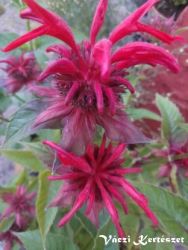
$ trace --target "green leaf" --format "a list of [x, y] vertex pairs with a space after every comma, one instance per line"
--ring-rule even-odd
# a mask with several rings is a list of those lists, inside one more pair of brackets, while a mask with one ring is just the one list
[[[152, 250], [163, 250], [161, 249], [170, 250], [175, 250], [175, 248], [173, 244], [174, 243], [163, 242], [165, 243], [153, 243], [155, 242], [149, 243], [148, 241], [147, 245], [141, 245], [141, 250], [151, 250], [152, 247]], [[140, 235], [144, 235], [142, 236], [147, 237], [146, 242], [148, 238], [153, 238], [157, 237], [164, 238], [168, 238], [168, 235], [164, 235], [164, 233], [157, 230], [152, 230], [152, 228], [151, 227], [147, 227], [142, 230]]]
[[23, 105], [13, 116], [10, 122], [6, 132], [5, 141], [5, 145], [11, 144], [15, 142], [18, 142], [23, 139], [36, 132], [38, 130], [32, 126], [36, 117], [39, 114], [43, 107], [42, 103], [38, 100], [33, 100]]
[[136, 185], [142, 193], [143, 192], [148, 198], [150, 207], [152, 210], [156, 215], [164, 231], [168, 234], [172, 236], [180, 237], [184, 237], [185, 239], [186, 244], [188, 245], [188, 233], [187, 235], [188, 229], [188, 200], [187, 200], [164, 189], [159, 187], [154, 186], [150, 184], [142, 183], [135, 183], [135, 187]]
[[39, 187], [38, 194], [36, 202], [36, 207], [37, 219], [39, 226], [41, 236], [43, 244], [43, 248], [45, 249], [46, 239], [46, 237], [53, 223], [57, 213], [57, 208], [47, 208], [48, 205], [50, 200], [54, 197], [59, 187], [59, 186], [58, 182], [50, 182], [48, 179], [49, 174], [50, 176], [50, 172], [48, 170], [44, 170], [39, 176]]
[[[57, 234], [49, 233], [47, 238], [45, 250], [78, 250], [78, 249], [74, 243], [67, 238], [63, 237], [65, 236], [61, 234]], [[43, 248], [42, 242], [40, 236], [40, 232], [37, 230], [33, 231], [29, 231], [21, 233], [17, 233], [18, 238], [22, 241], [26, 250], [42, 250]]]
[[5, 232], [9, 230], [9, 229], [12, 225], [15, 219], [14, 216], [11, 216], [11, 217], [3, 219], [0, 221], [0, 232]]
[[[0, 35], [0, 47], [1, 49], [7, 45], [8, 43], [14, 40], [18, 37], [18, 34], [14, 33], [5, 32], [1, 32]], [[0, 51], [0, 54], [1, 58], [5, 58], [6, 57], [5, 53], [4, 53]], [[20, 54], [20, 50], [18, 49], [17, 51], [13, 53], [11, 51], [11, 54], [18, 54], [18, 50]]]
[[101, 249], [108, 250], [119, 250], [119, 246], [118, 243], [115, 243], [109, 242], [109, 244], [105, 246], [105, 242], [103, 238], [98, 236], [103, 235], [104, 235], [108, 237], [110, 235], [115, 236], [113, 235], [117, 235], [117, 234], [116, 230], [110, 218], [108, 218], [104, 224], [101, 227], [98, 231], [98, 232], [95, 238], [94, 245], [92, 249], [93, 250], [97, 250]]
[[156, 103], [158, 108], [159, 108], [162, 118], [162, 136], [170, 143], [177, 144], [182, 143], [180, 144], [185, 143], [185, 137], [187, 133], [182, 129], [181, 130], [180, 123], [181, 125], [184, 121], [184, 119], [177, 106], [172, 102], [170, 100], [168, 97], [164, 97], [158, 94], [157, 93], [156, 99]]
[[131, 108], [127, 110], [130, 117], [135, 120], [145, 119], [149, 119], [159, 121], [161, 121], [161, 119], [159, 115], [153, 112], [152, 112], [149, 110], [143, 108], [133, 109], [135, 108]]
[[134, 240], [136, 240], [140, 225], [139, 224], [140, 220], [139, 215], [135, 214], [131, 214], [132, 210], [131, 208], [130, 210], [130, 214], [126, 215], [125, 214], [123, 210], [119, 210], [121, 224], [123, 228], [126, 233], [127, 236], [130, 236], [131, 242], [126, 243], [127, 248], [125, 249], [130, 250], [132, 249]]
[[22, 150], [17, 150], [1, 149], [0, 152], [1, 155], [11, 160], [16, 163], [21, 165], [27, 168], [30, 168], [35, 171], [39, 171], [43, 170], [43, 165], [41, 161], [30, 151]]
[[12, 0], [13, 4], [14, 4], [20, 9], [24, 8], [25, 7], [25, 3], [24, 5], [22, 0]]

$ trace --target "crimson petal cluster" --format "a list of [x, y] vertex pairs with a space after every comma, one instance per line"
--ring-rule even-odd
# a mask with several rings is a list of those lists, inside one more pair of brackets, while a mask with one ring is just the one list
[[35, 192], [28, 192], [25, 186], [17, 186], [15, 192], [7, 192], [7, 191], [1, 194], [0, 197], [5, 204], [6, 204], [6, 208], [5, 209], [0, 216], [0, 222], [1, 222], [6, 219], [11, 219], [9, 218], [13, 217], [13, 223], [9, 229], [7, 231], [0, 233], [0, 241], [4, 242], [4, 250], [11, 250], [14, 245], [14, 243], [22, 244], [15, 234], [13, 233], [16, 232], [20, 232], [25, 231], [29, 224], [32, 220], [33, 219], [35, 214], [34, 201], [36, 194]]
[[60, 162], [60, 169], [58, 169], [58, 175], [49, 177], [50, 180], [55, 181], [60, 180], [64, 182], [64, 183], [58, 194], [51, 204], [51, 206], [63, 206], [67, 205], [72, 206], [71, 210], [60, 220], [59, 225], [61, 227], [70, 220], [79, 209], [85, 204], [86, 208], [85, 213], [95, 224], [98, 224], [98, 218], [101, 208], [105, 207], [110, 215], [120, 237], [125, 237], [124, 232], [121, 226], [118, 211], [115, 206], [114, 201], [119, 202], [126, 214], [128, 211], [125, 196], [128, 196], [135, 201], [137, 205], [143, 209], [148, 218], [152, 221], [153, 225], [158, 225], [157, 219], [149, 208], [147, 199], [143, 194], [139, 193], [129, 181], [124, 178], [124, 175], [136, 173], [140, 173], [140, 168], [123, 168], [122, 163], [124, 162], [125, 144], [119, 144], [118, 146], [114, 146], [110, 143], [106, 147], [106, 137], [104, 136], [100, 147], [96, 145], [88, 145], [86, 151], [83, 155], [78, 156], [64, 150], [61, 146], [49, 141], [43, 142], [55, 151]]
[[33, 53], [22, 53], [21, 56], [17, 57], [15, 56], [11, 56], [6, 59], [0, 61], [0, 63], [6, 64], [6, 68], [0, 68], [5, 71], [7, 75], [7, 78], [4, 85], [8, 92], [13, 94], [17, 92], [22, 88], [31, 84], [35, 82], [40, 73], [40, 70], [38, 65], [37, 64]]
[[42, 81], [49, 77], [53, 78], [53, 84], [49, 87], [35, 86], [31, 89], [38, 95], [48, 98], [49, 103], [49, 107], [36, 118], [35, 126], [47, 127], [58, 126], [64, 127], [62, 143], [65, 148], [77, 152], [83, 152], [85, 145], [92, 142], [97, 126], [104, 128], [106, 134], [111, 140], [123, 142], [129, 144], [144, 143], [149, 141], [128, 119], [125, 112], [121, 96], [128, 90], [134, 94], [134, 88], [126, 77], [128, 74], [128, 68], [139, 64], [148, 64], [154, 66], [159, 64], [164, 66], [177, 73], [179, 68], [175, 58], [164, 49], [152, 44], [141, 42], [132, 42], [119, 48], [116, 51], [115, 46], [117, 42], [134, 32], [145, 32], [159, 39], [164, 42], [169, 43], [180, 38], [171, 36], [155, 29], [140, 21], [143, 16], [150, 10], [157, 0], [149, 0], [132, 14], [113, 29], [108, 38], [96, 39], [102, 27], [107, 9], [108, 5], [108, 0], [100, 0], [95, 13], [91, 26], [89, 39], [77, 44], [71, 30], [66, 21], [57, 15], [43, 8], [33, 0], [26, 0], [22, 1], [29, 7], [21, 12], [21, 17], [27, 19], [34, 20], [41, 24], [39, 27], [27, 33], [14, 41], [4, 48], [5, 52], [12, 50], [31, 40], [43, 35], [48, 35], [59, 39], [65, 43], [52, 45], [46, 51], [57, 53], [58, 59], [48, 65], [38, 79]]
[[1, 195], [1, 198], [8, 206], [2, 214], [1, 213], [0, 219], [8, 218], [13, 215], [14, 217], [15, 215], [15, 223], [20, 227], [24, 227], [28, 222], [28, 220], [34, 216], [34, 199], [36, 195], [34, 192], [28, 193], [25, 187], [23, 186], [18, 186], [15, 193], [9, 192], [11, 193], [5, 193]]

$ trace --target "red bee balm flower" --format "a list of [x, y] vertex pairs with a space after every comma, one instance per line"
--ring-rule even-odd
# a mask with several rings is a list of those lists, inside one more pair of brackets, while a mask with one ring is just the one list
[[9, 231], [8, 231], [1, 233], [0, 234], [0, 242], [2, 241], [4, 243], [3, 250], [12, 250], [15, 243], [19, 244], [21, 247], [22, 243], [21, 242], [14, 234], [10, 229]]
[[33, 218], [35, 211], [34, 204], [34, 200], [33, 200], [36, 195], [34, 192], [30, 193], [29, 194], [24, 186], [18, 186], [15, 193], [9, 192], [11, 193], [6, 192], [6, 193], [0, 195], [0, 197], [8, 206], [5, 210], [0, 216], [0, 221], [11, 216], [15, 216], [15, 223], [19, 228], [23, 228], [28, 225], [28, 222]]
[[130, 196], [144, 211], [153, 223], [154, 225], [158, 225], [157, 219], [148, 206], [148, 202], [145, 196], [137, 191], [130, 182], [125, 179], [123, 175], [134, 173], [140, 173], [140, 168], [124, 168], [121, 166], [124, 161], [123, 156], [125, 149], [125, 145], [123, 144], [113, 147], [111, 143], [106, 147], [106, 139], [104, 135], [101, 146], [93, 145], [88, 145], [85, 153], [80, 157], [66, 151], [56, 144], [52, 142], [46, 141], [44, 143], [56, 151], [61, 164], [59, 171], [59, 175], [55, 176], [50, 176], [49, 179], [53, 181], [60, 180], [64, 182], [63, 186], [60, 190], [56, 198], [52, 201], [51, 206], [62, 206], [73, 203], [71, 210], [63, 217], [59, 223], [60, 228], [61, 227], [70, 220], [77, 211], [86, 203], [86, 214], [92, 221], [96, 222], [98, 221], [99, 209], [105, 206], [108, 211], [120, 237], [125, 236], [120, 224], [118, 212], [114, 204], [114, 200], [117, 200], [121, 205], [125, 213], [127, 213], [127, 207], [124, 194]]
[[6, 68], [2, 68], [7, 74], [7, 79], [4, 86], [7, 88], [8, 92], [12, 93], [16, 93], [17, 92], [23, 87], [34, 82], [39, 75], [39, 68], [37, 64], [36, 63], [33, 53], [28, 53], [30, 54], [22, 54], [21, 56], [17, 57], [10, 56], [10, 57], [4, 60], [1, 60], [0, 63], [4, 63], [7, 65]]
[[109, 37], [96, 41], [97, 36], [103, 24], [108, 3], [108, 0], [100, 0], [93, 19], [90, 31], [90, 38], [80, 44], [76, 43], [73, 33], [67, 23], [61, 18], [55, 14], [45, 9], [32, 0], [23, 0], [30, 7], [21, 12], [21, 17], [39, 22], [42, 25], [15, 40], [6, 47], [3, 51], [9, 51], [37, 37], [44, 35], [49, 35], [61, 40], [66, 44], [58, 44], [50, 46], [47, 51], [55, 52], [60, 58], [49, 64], [40, 76], [38, 80], [43, 80], [51, 75], [54, 80], [55, 88], [49, 87], [32, 87], [37, 94], [49, 97], [50, 106], [36, 119], [35, 126], [48, 126], [59, 122], [64, 126], [63, 139], [64, 147], [72, 150], [77, 147], [76, 151], [91, 142], [97, 125], [102, 126], [110, 139], [127, 143], [144, 143], [148, 141], [128, 120], [126, 114], [123, 110], [123, 106], [121, 96], [128, 90], [134, 94], [134, 89], [130, 82], [125, 78], [128, 73], [126, 69], [135, 65], [143, 63], [154, 66], [160, 63], [174, 72], [178, 72], [178, 66], [175, 58], [163, 49], [151, 44], [143, 42], [133, 42], [114, 51], [113, 46], [120, 40], [131, 33], [139, 31], [148, 33], [165, 42], [169, 43], [180, 38], [170, 36], [166, 34], [140, 22], [140, 19], [150, 10], [157, 0], [149, 0], [121, 23], [112, 31]]

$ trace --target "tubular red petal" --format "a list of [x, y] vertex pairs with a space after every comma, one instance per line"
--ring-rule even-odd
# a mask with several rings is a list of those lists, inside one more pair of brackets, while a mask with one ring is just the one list
[[48, 77], [48, 76], [53, 75], [59, 73], [63, 75], [69, 75], [78, 76], [79, 75], [79, 71], [77, 67], [73, 64], [73, 62], [65, 58], [63, 58], [49, 64], [45, 70], [40, 75], [38, 80], [41, 81]]
[[49, 46], [46, 50], [48, 52], [54, 52], [62, 56], [64, 56], [68, 58], [70, 57], [71, 53], [70, 49], [65, 46], [66, 45], [60, 44], [57, 44]]
[[148, 25], [143, 24], [139, 22], [136, 24], [137, 30], [137, 32], [145, 32], [164, 42], [170, 44], [170, 43], [175, 41], [178, 40], [182, 41], [183, 40], [182, 37], [178, 36], [174, 36], [168, 35], [168, 34], [158, 30]]
[[125, 144], [121, 144], [119, 145], [115, 148], [113, 153], [111, 155], [104, 163], [105, 164], [102, 164], [101, 168], [103, 168], [103, 169], [107, 167], [114, 161], [119, 158], [124, 151], [126, 146]]
[[52, 181], [57, 180], [75, 180], [80, 178], [86, 175], [84, 174], [86, 173], [69, 173], [71, 174], [67, 174], [59, 176], [49, 176], [48, 179]]
[[103, 157], [105, 152], [106, 146], [106, 136], [104, 133], [102, 140], [102, 142], [99, 149], [97, 160], [98, 164], [99, 164]]
[[[133, 94], [135, 93], [135, 89], [127, 79], [120, 77], [114, 77], [113, 79], [119, 82], [123, 85]], [[129, 59], [130, 61], [130, 58]]]
[[63, 176], [50, 176], [49, 175], [48, 180], [54, 181], [63, 180]]
[[100, 0], [99, 4], [98, 5], [95, 13], [93, 19], [90, 31], [90, 38], [91, 44], [94, 44], [97, 36], [103, 24], [108, 5], [108, 0]]
[[47, 33], [48, 28], [44, 25], [41, 26], [27, 33], [19, 38], [18, 38], [12, 42], [7, 45], [3, 50], [5, 52], [11, 51], [12, 50], [28, 42], [29, 41], [33, 40], [33, 39], [43, 35]]
[[128, 34], [134, 31], [135, 31], [135, 25], [141, 17], [142, 18], [159, 0], [148, 0], [147, 2], [140, 7], [134, 12], [129, 16], [123, 20], [120, 24], [115, 27], [115, 28], [111, 33], [109, 38], [113, 44], [120, 40]]
[[32, 12], [41, 19], [42, 19], [46, 22], [53, 22], [54, 20], [53, 14], [52, 13], [41, 6], [33, 0], [23, 0], [25, 4], [31, 8]]
[[100, 84], [101, 83], [94, 83], [94, 89], [97, 101], [97, 108], [99, 112], [99, 113], [103, 113], [104, 109], [104, 104], [103, 93], [102, 88]]
[[62, 118], [71, 112], [72, 108], [70, 107], [65, 107], [64, 104], [64, 100], [62, 101], [60, 101], [53, 105], [49, 107], [38, 116], [37, 117], [35, 121], [33, 126], [36, 127], [52, 120], [54, 120], [58, 118]]
[[93, 145], [89, 144], [88, 144], [86, 149], [86, 153], [89, 158], [91, 162], [91, 164], [89, 164], [95, 166], [96, 164], [96, 160], [94, 154], [94, 150], [95, 150]]
[[110, 111], [112, 114], [113, 115], [115, 114], [116, 110], [116, 98], [114, 94], [114, 93], [111, 88], [107, 87], [104, 87], [104, 91], [108, 99], [108, 103], [109, 105]]
[[89, 215], [94, 205], [95, 201], [95, 185], [93, 185], [91, 190], [89, 194], [89, 199], [87, 205], [87, 207], [85, 213], [87, 215]]
[[92, 52], [92, 56], [94, 60], [100, 67], [101, 72], [101, 76], [102, 80], [108, 78], [110, 68], [111, 52], [111, 42], [107, 39], [102, 39], [97, 43], [95, 44]]
[[[5, 60], [0, 60], [0, 63], [6, 63], [12, 66], [16, 66], [15, 65], [12, 61], [8, 59], [3, 59]], [[14, 70], [15, 70], [15, 69], [14, 68]]]
[[32, 85], [28, 87], [29, 90], [33, 92], [37, 95], [43, 97], [54, 97], [59, 95], [59, 93], [57, 89], [50, 87], [46, 87], [40, 86]]
[[71, 47], [76, 50], [77, 50], [75, 42], [74, 37], [70, 28], [66, 22], [65, 21], [65, 20], [60, 17], [52, 12], [49, 11], [45, 9], [35, 2], [36, 1], [30, 0], [24, 0], [24, 1], [31, 9], [34, 14], [42, 20], [48, 28], [48, 35], [50, 35], [62, 40], [66, 43]]
[[136, 58], [139, 62], [139, 58], [142, 62], [142, 60], [148, 60], [148, 64], [151, 60], [151, 63], [156, 63], [164, 65], [174, 72], [177, 73], [179, 70], [179, 66], [177, 61], [175, 57], [168, 52], [163, 48], [159, 47], [155, 45], [144, 42], [133, 42], [126, 45], [119, 49], [113, 54], [112, 58], [112, 62], [115, 63], [115, 62], [127, 60], [128, 57], [130, 62], [131, 62], [131, 57], [132, 57], [134, 62]]
[[141, 173], [142, 171], [142, 169], [138, 167], [133, 167], [135, 168], [128, 168], [122, 169], [118, 169], [114, 172], [118, 172], [117, 173], [122, 175], [126, 174], [130, 174]]
[[91, 186], [91, 182], [89, 179], [88, 181], [81, 193], [79, 195], [74, 204], [72, 208], [60, 221], [58, 225], [60, 227], [64, 226], [74, 215], [82, 206], [86, 201], [88, 196], [90, 192]]
[[36, 16], [30, 8], [27, 8], [23, 10], [20, 12], [20, 17], [24, 19], [28, 19], [36, 21], [40, 23], [44, 23], [41, 19]]
[[65, 105], [69, 103], [74, 97], [78, 91], [80, 87], [79, 83], [78, 82], [74, 82], [72, 85], [71, 89], [69, 91], [66, 96], [65, 101]]
[[152, 141], [149, 139], [142, 133], [139, 130], [128, 118], [124, 112], [117, 112], [113, 117], [110, 115], [104, 113], [100, 118], [99, 124], [104, 127], [105, 131], [105, 132], [110, 139], [114, 141], [122, 142], [128, 144], [148, 143]]
[[97, 184], [101, 193], [101, 195], [105, 204], [106, 207], [116, 228], [118, 233], [119, 237], [123, 238], [125, 235], [125, 234], [120, 224], [119, 216], [116, 208], [110, 196], [104, 187], [102, 183], [98, 177], [97, 180]]
[[148, 201], [143, 194], [141, 194], [127, 181], [122, 179], [121, 184], [127, 194], [142, 208], [150, 220], [152, 221], [153, 225], [157, 226], [159, 224], [158, 220], [151, 210], [149, 209], [148, 205]]
[[62, 162], [63, 164], [72, 166], [78, 169], [83, 171], [84, 172], [89, 173], [91, 172], [91, 168], [89, 164], [83, 159], [80, 157], [74, 155], [66, 151], [58, 145], [52, 142], [48, 141], [46, 141], [42, 142], [46, 145], [47, 145], [53, 149], [54, 150], [58, 152], [58, 156]]
[[125, 199], [120, 192], [116, 190], [114, 186], [112, 186], [109, 182], [105, 185], [106, 187], [109, 191], [121, 205], [123, 209], [126, 214], [128, 213], [128, 209], [127, 205], [125, 201]]

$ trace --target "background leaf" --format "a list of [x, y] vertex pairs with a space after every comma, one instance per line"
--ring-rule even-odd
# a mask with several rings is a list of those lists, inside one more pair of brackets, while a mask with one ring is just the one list
[[23, 105], [12, 117], [7, 129], [5, 139], [5, 144], [7, 145], [11, 144], [15, 142], [18, 142], [23, 139], [36, 132], [38, 129], [33, 127], [33, 124], [36, 117], [44, 107], [41, 101], [36, 99], [29, 102]]
[[48, 205], [50, 200], [54, 197], [59, 187], [59, 183], [57, 182], [51, 182], [47, 179], [50, 174], [51, 173], [47, 170], [44, 171], [39, 174], [39, 181], [38, 194], [36, 202], [36, 207], [37, 219], [41, 236], [42, 237], [43, 247], [45, 250], [46, 238], [46, 237], [53, 223], [57, 213], [58, 208], [47, 208]]
[[43, 169], [43, 165], [41, 161], [30, 151], [22, 150], [1, 149], [0, 152], [0, 154], [16, 163], [21, 165], [27, 168], [30, 168], [36, 171], [39, 171]]
[[187, 134], [185, 130], [181, 129], [181, 126], [180, 126], [184, 121], [184, 119], [178, 108], [168, 97], [164, 97], [158, 94], [157, 93], [156, 99], [156, 103], [158, 108], [159, 108], [162, 118], [162, 135], [171, 145], [171, 143], [176, 144], [184, 144], [187, 139], [186, 136]]
[[139, 183], [135, 183], [135, 187], [136, 185], [142, 193], [143, 192], [148, 198], [149, 200], [149, 205], [152, 210], [156, 215], [161, 225], [163, 230], [168, 234], [172, 236], [180, 237], [184, 237], [185, 239], [185, 244], [188, 245], [188, 212], [187, 214], [188, 208], [188, 200], [187, 200], [164, 189], [159, 187], [154, 186], [150, 184], [143, 183], [137, 184]]
[[[45, 250], [78, 250], [78, 249], [74, 243], [67, 238], [60, 234], [57, 234], [49, 233], [47, 239], [46, 246]], [[29, 231], [21, 233], [18, 233], [16, 234], [23, 243], [26, 249], [27, 250], [41, 250], [43, 249], [42, 242], [40, 236], [40, 232], [37, 230], [33, 231]]]

